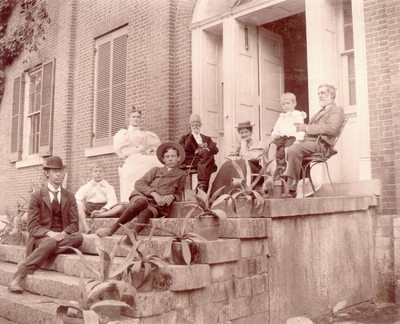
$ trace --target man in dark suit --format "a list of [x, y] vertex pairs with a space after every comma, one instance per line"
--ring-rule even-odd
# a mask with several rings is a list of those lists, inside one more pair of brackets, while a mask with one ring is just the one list
[[190, 121], [191, 133], [182, 136], [179, 140], [179, 144], [183, 146], [185, 150], [186, 156], [184, 163], [186, 167], [197, 170], [198, 185], [196, 189], [206, 192], [208, 191], [209, 181], [212, 173], [217, 170], [217, 166], [215, 163], [214, 155], [218, 153], [218, 149], [216, 143], [212, 141], [211, 137], [201, 134], [200, 133], [202, 123], [199, 115], [193, 113], [190, 117]]
[[[301, 175], [301, 168], [303, 158], [318, 152], [323, 152], [327, 155], [330, 155], [331, 148], [339, 132], [345, 118], [343, 108], [337, 106], [334, 102], [336, 93], [335, 89], [332, 85], [324, 84], [318, 87], [319, 104], [322, 109], [312, 117], [309, 124], [295, 124], [297, 131], [303, 131], [306, 133], [302, 142], [298, 144], [294, 144], [289, 147], [287, 157], [287, 166], [284, 173], [288, 178], [288, 182], [290, 190], [290, 196], [295, 197], [297, 185]], [[317, 143], [318, 136], [321, 136], [320, 140]]]
[[56, 156], [48, 157], [43, 166], [44, 172], [49, 182], [31, 195], [28, 211], [28, 226], [29, 237], [27, 245], [26, 258], [24, 262], [19, 265], [12, 281], [9, 286], [10, 291], [16, 293], [24, 293], [20, 283], [27, 275], [32, 274], [43, 265], [46, 260], [53, 255], [62, 253], [67, 251], [69, 246], [77, 248], [83, 243], [83, 238], [82, 234], [78, 232], [79, 228], [79, 220], [76, 201], [73, 193], [72, 193], [61, 187], [65, 174], [65, 166], [60, 157]]

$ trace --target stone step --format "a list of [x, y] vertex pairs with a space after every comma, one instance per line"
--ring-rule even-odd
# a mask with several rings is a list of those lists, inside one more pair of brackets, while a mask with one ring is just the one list
[[[28, 275], [21, 284], [25, 291], [23, 294], [29, 296], [33, 294], [43, 296], [43, 298], [51, 298], [68, 301], [73, 300], [78, 300], [79, 290], [79, 278], [59, 273], [54, 271], [44, 270], [37, 270], [34, 275]], [[134, 310], [127, 309], [122, 311], [124, 315], [132, 317], [157, 315], [162, 313], [171, 311], [172, 303], [168, 303], [164, 306], [160, 306], [160, 300], [167, 300], [173, 298], [174, 294], [179, 292], [161, 290], [156, 289], [151, 292], [145, 293], [137, 293], [137, 297], [133, 306]], [[15, 264], [0, 262], [0, 287], [5, 286], [6, 288], [12, 279], [13, 274], [17, 269]], [[196, 272], [196, 267], [189, 267], [194, 277], [200, 274]], [[185, 275], [185, 270], [180, 277], [180, 281], [188, 280], [188, 278], [184, 279]], [[9, 293], [8, 295], [14, 296], [15, 294]], [[174, 266], [176, 271], [179, 266]], [[210, 281], [206, 283], [209, 285]]]
[[[268, 218], [228, 218], [220, 221], [218, 237], [226, 239], [231, 238], [241, 239], [244, 238], [253, 238], [268, 237]], [[146, 228], [139, 234], [144, 235], [149, 235], [150, 231], [150, 227], [157, 223], [157, 226], [154, 234], [160, 236], [171, 236], [171, 232], [175, 233], [179, 232], [181, 222], [176, 218], [171, 218], [163, 218], [151, 219], [149, 228]], [[89, 221], [93, 234], [98, 229], [104, 227], [108, 227], [115, 223], [118, 220], [115, 218], [95, 218]], [[197, 232], [197, 223], [195, 218], [191, 218], [188, 222], [186, 232]], [[124, 234], [124, 230], [120, 228], [116, 233], [119, 234]], [[132, 224], [131, 222], [126, 224], [129, 228]]]
[[[0, 313], [3, 318], [16, 323], [34, 323], [49, 324], [60, 323], [60, 319], [57, 319], [56, 311], [59, 304], [59, 299], [46, 296], [43, 296], [27, 292], [26, 291], [22, 294], [15, 294], [10, 292], [6, 286], [0, 285]], [[139, 323], [137, 319], [124, 316], [121, 316], [117, 323], [132, 324]]]
[[[201, 288], [206, 286], [210, 283], [211, 277], [209, 264], [200, 264], [196, 263], [189, 266], [183, 265], [169, 265], [167, 269], [156, 269], [155, 287], [162, 290], [181, 291]], [[45, 270], [51, 270], [55, 272], [79, 278], [82, 272], [85, 278], [97, 279], [93, 272], [87, 269], [80, 259], [78, 255], [74, 254], [60, 254], [46, 262], [42, 268]], [[24, 259], [25, 251], [25, 247], [20, 246], [0, 245], [0, 261], [6, 262], [17, 263]], [[93, 268], [100, 271], [100, 260], [98, 255], [85, 255], [85, 257]], [[120, 257], [115, 257], [112, 269], [116, 269], [123, 262], [124, 258]]]
[[[207, 264], [214, 264], [235, 261], [240, 258], [240, 239], [219, 239], [218, 240], [210, 241], [207, 244], [200, 240], [196, 240], [199, 246], [199, 254], [196, 263]], [[155, 254], [161, 258], [163, 257], [164, 253], [169, 237], [161, 236], [154, 236], [152, 239], [152, 243], [149, 249], [149, 254]], [[96, 234], [83, 234], [85, 239], [80, 249], [84, 254], [97, 254], [95, 247]], [[111, 251], [114, 246], [118, 243], [122, 236], [116, 233], [115, 235], [102, 238], [103, 244], [106, 251]], [[118, 248], [116, 256], [126, 256], [129, 252], [122, 248]], [[139, 235], [138, 239], [146, 239], [146, 236]]]

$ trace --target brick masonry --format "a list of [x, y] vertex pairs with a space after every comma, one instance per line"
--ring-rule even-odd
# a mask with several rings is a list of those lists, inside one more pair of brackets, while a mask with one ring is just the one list
[[[21, 73], [49, 59], [56, 58], [56, 74], [55, 78], [53, 154], [62, 156], [67, 165], [69, 190], [76, 191], [89, 177], [89, 166], [93, 161], [101, 160], [105, 163], [107, 179], [119, 193], [118, 167], [124, 162], [114, 154], [85, 158], [85, 150], [92, 145], [94, 95], [95, 38], [128, 23], [128, 59], [127, 106], [134, 104], [145, 111], [144, 115], [143, 128], [157, 133], [162, 140], [177, 140], [179, 136], [189, 130], [188, 119], [191, 112], [192, 91], [191, 84], [191, 36], [190, 25], [196, 0], [129, 0], [110, 1], [104, 0], [48, 1], [48, 10], [52, 19], [51, 25], [46, 27], [46, 38], [39, 53], [26, 53], [16, 60], [12, 66], [6, 69], [7, 82], [0, 112], [0, 138], [1, 144], [0, 177], [0, 213], [16, 210], [17, 204], [29, 196], [29, 184], [38, 181], [41, 174], [41, 165], [17, 169], [8, 159], [10, 145], [12, 94], [12, 81]], [[392, 302], [395, 297], [391, 290], [400, 277], [400, 236], [398, 232], [400, 203], [400, 112], [398, 108], [400, 104], [400, 5], [398, 0], [364, 0], [364, 8], [371, 144], [372, 172], [373, 179], [380, 179], [382, 184], [382, 195], [377, 213], [376, 244], [378, 286], [382, 287], [379, 297]], [[16, 11], [11, 18], [9, 26], [19, 23]]]

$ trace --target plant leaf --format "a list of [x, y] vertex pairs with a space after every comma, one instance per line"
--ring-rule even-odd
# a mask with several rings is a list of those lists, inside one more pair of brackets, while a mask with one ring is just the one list
[[238, 174], [240, 179], [242, 180], [246, 180], [245, 179], [243, 171], [239, 165], [235, 160], [230, 160], [232, 161], [232, 165], [233, 165]]
[[93, 310], [83, 310], [84, 323], [99, 324], [99, 317], [97, 313]]
[[124, 233], [128, 236], [131, 241], [131, 242], [133, 245], [136, 240], [137, 242], [137, 239], [135, 235], [126, 225], [122, 224], [120, 224], [120, 226], [123, 230]]
[[106, 282], [102, 282], [98, 285], [93, 288], [90, 292], [87, 297], [87, 301], [89, 305], [100, 300], [98, 297], [105, 292], [117, 288], [116, 283], [113, 281], [104, 281]]
[[163, 257], [163, 259], [167, 262], [172, 263], [172, 243], [174, 240], [174, 238], [172, 236], [167, 242]]
[[78, 301], [80, 306], [82, 310], [87, 310], [89, 309], [88, 302], [88, 297], [86, 291], [86, 286], [83, 275], [83, 273], [82, 271], [80, 275], [79, 286], [79, 292]]
[[128, 254], [121, 264], [113, 271], [110, 274], [110, 278], [113, 278], [122, 272], [131, 265], [132, 262], [136, 256], [137, 252], [137, 248], [139, 244], [140, 244], [142, 240], [138, 240], [140, 241], [135, 241], [133, 244], [133, 246]]
[[97, 279], [101, 281], [101, 277], [100, 272], [95, 269], [84, 256], [82, 252], [81, 251], [77, 249], [72, 247], [67, 247], [73, 250], [77, 253], [80, 258], [82, 262], [88, 269], [94, 273]]
[[226, 219], [227, 217], [226, 212], [220, 209], [213, 209], [212, 212], [216, 214], [220, 219]]
[[209, 200], [210, 204], [211, 202], [213, 206], [215, 200], [220, 194], [224, 189], [227, 186], [223, 186], [221, 187], [214, 192], [214, 193]]
[[190, 265], [191, 259], [191, 252], [188, 243], [186, 239], [185, 239], [181, 241], [182, 246], [182, 250], [183, 258], [186, 264], [189, 265]]
[[[110, 308], [115, 307], [127, 307], [130, 309], [132, 309], [132, 307], [126, 303], [122, 301], [110, 300], [103, 300], [98, 302], [97, 302], [92, 305], [91, 305], [90, 309], [93, 310], [94, 310], [98, 307], [102, 306], [106, 306]], [[89, 321], [88, 323], [90, 323]]]
[[204, 210], [208, 210], [209, 208], [208, 199], [208, 195], [204, 191], [200, 190], [199, 189], [197, 195], [195, 195], [197, 202], [202, 209]]
[[106, 280], [109, 278], [109, 274], [111, 265], [111, 262], [110, 255], [105, 251], [104, 246], [102, 240], [97, 235], [95, 238], [95, 246], [100, 258], [100, 262], [101, 268], [100, 267], [101, 273], [100, 271], [101, 277], [101, 281]]
[[213, 203], [211, 207], [211, 211], [212, 210], [214, 209], [212, 208], [216, 206], [225, 200], [228, 200], [231, 196], [228, 194], [224, 194], [220, 196], [219, 196]]

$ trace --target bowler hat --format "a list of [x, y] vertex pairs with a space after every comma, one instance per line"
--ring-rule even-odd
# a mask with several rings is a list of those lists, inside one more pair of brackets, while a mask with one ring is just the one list
[[58, 156], [50, 156], [43, 164], [43, 168], [44, 170], [49, 169], [62, 169], [66, 167], [63, 163], [62, 159]]
[[246, 128], [253, 127], [254, 125], [253, 123], [253, 125], [249, 122], [251, 121], [242, 121], [244, 122], [240, 122], [239, 121], [238, 126], [234, 127], [238, 129], [242, 128]]
[[180, 159], [178, 163], [178, 165], [182, 164], [184, 161], [186, 156], [184, 148], [179, 144], [175, 142], [170, 141], [164, 143], [159, 146], [158, 146], [156, 154], [160, 162], [164, 164], [163, 157], [164, 159], [163, 152], [164, 148], [172, 146], [173, 147], [177, 149], [179, 153]]

